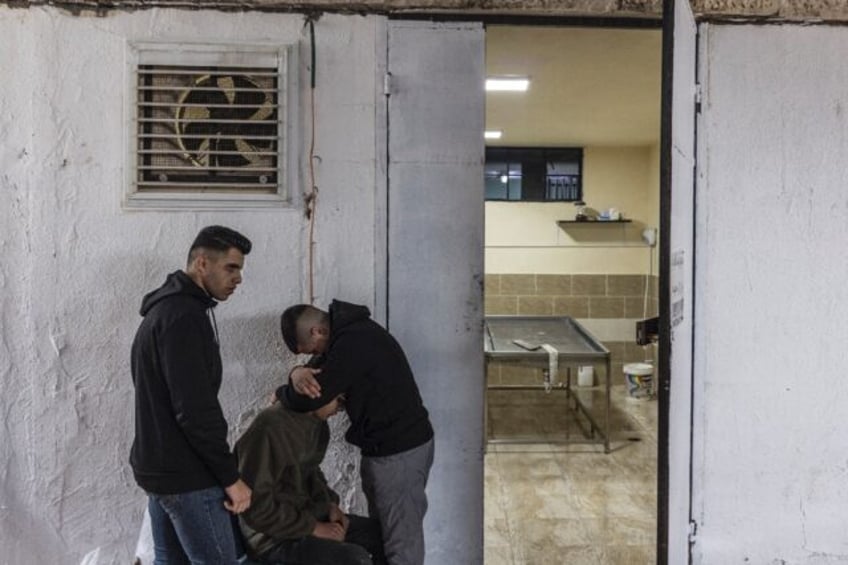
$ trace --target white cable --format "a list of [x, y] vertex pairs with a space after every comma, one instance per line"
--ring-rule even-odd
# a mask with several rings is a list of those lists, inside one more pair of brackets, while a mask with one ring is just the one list
[[550, 392], [552, 388], [552, 383], [556, 381], [558, 370], [558, 350], [549, 344], [542, 344], [541, 347], [548, 352], [549, 363], [547, 375], [545, 375], [545, 380], [544, 384], [546, 393]]

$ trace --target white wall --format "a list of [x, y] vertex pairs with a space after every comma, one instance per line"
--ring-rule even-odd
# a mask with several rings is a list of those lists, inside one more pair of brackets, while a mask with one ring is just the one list
[[650, 250], [642, 245], [641, 232], [646, 226], [657, 227], [659, 214], [659, 158], [656, 146], [634, 147], [587, 147], [584, 152], [584, 201], [599, 212], [614, 206], [633, 222], [629, 224], [585, 225], [571, 225], [564, 229], [557, 225], [557, 220], [574, 220], [576, 208], [573, 203], [486, 202], [485, 257], [485, 273], [502, 274], [646, 274], [649, 270]]
[[845, 295], [848, 266], [843, 251], [848, 240], [848, 160], [848, 28], [813, 26], [737, 26], [701, 25], [701, 68], [705, 109], [698, 126], [699, 168], [696, 245], [694, 513], [699, 526], [694, 552], [696, 563], [848, 563], [848, 425], [845, 417], [848, 395], [845, 377], [848, 307]]
[[[308, 61], [308, 41], [299, 15], [160, 10], [78, 17], [50, 8], [11, 9], [0, 5], [0, 198], [0, 368], [2, 428], [0, 435], [0, 563], [77, 563], [88, 553], [100, 547], [100, 563], [129, 563], [134, 550], [145, 499], [134, 483], [127, 461], [133, 430], [132, 388], [128, 364], [130, 343], [140, 319], [137, 313], [142, 294], [161, 284], [166, 273], [183, 266], [187, 247], [200, 226], [219, 222], [243, 231], [256, 245], [247, 259], [245, 283], [217, 312], [226, 371], [221, 400], [234, 433], [243, 429], [293, 362], [278, 340], [277, 316], [286, 305], [305, 300], [305, 223], [298, 187], [293, 187], [293, 205], [286, 209], [209, 212], [122, 211], [120, 203], [125, 175], [122, 169], [127, 132], [124, 120], [126, 40], [301, 42], [301, 60]], [[320, 196], [317, 225], [316, 302], [326, 304], [334, 295], [365, 304], [374, 303], [375, 72], [376, 17], [324, 16], [316, 24], [318, 62], [316, 168]], [[356, 457], [342, 446], [333, 454], [330, 475], [353, 503], [360, 504], [351, 476]], [[301, 86], [309, 85], [303, 63]]]

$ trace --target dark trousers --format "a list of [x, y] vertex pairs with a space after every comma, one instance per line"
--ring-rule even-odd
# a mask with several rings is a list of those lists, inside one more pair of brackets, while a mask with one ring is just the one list
[[261, 561], [266, 564], [305, 565], [386, 565], [379, 523], [377, 520], [349, 514], [349, 525], [344, 542], [330, 540], [309, 536], [296, 540], [282, 542], [263, 555]]

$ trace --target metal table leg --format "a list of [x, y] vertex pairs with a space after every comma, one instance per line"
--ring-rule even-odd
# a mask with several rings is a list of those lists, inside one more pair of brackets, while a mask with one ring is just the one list
[[610, 454], [610, 433], [611, 389], [611, 364], [609, 354], [606, 358], [605, 367], [606, 377], [605, 420], [604, 443], [605, 453]]

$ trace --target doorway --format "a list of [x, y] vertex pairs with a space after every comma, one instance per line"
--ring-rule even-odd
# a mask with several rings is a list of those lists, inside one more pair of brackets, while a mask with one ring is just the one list
[[[526, 90], [490, 91], [486, 93], [485, 315], [572, 317], [611, 352], [612, 406], [608, 423], [612, 451], [608, 455], [585, 431], [561, 390], [544, 390], [542, 369], [490, 362], [487, 369], [487, 437], [490, 441], [485, 458], [484, 549], [486, 565], [522, 563], [652, 563], [656, 561], [657, 501], [658, 406], [646, 375], [634, 375], [633, 364], [649, 362], [656, 376], [657, 346], [636, 344], [636, 323], [657, 316], [659, 280], [656, 236], [660, 220], [660, 111], [662, 32], [657, 28], [486, 26], [486, 76], [530, 80]], [[604, 369], [583, 367], [573, 373], [572, 381], [588, 398], [589, 410], [603, 420]], [[564, 176], [568, 190], [555, 190]]]

